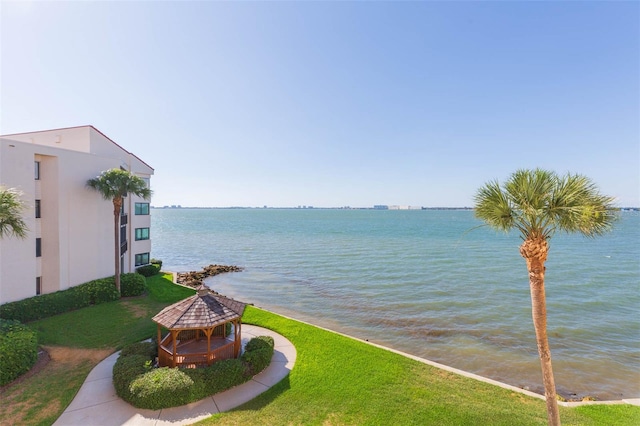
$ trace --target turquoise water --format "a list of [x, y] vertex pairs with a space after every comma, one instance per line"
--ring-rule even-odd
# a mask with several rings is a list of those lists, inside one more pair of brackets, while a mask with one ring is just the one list
[[[261, 307], [461, 369], [535, 391], [542, 391], [540, 370], [531, 315], [527, 269], [518, 251], [520, 240], [516, 233], [505, 235], [480, 226], [471, 211], [449, 210], [400, 211], [294, 209], [153, 209], [152, 214], [152, 256], [164, 260], [164, 269], [178, 271], [196, 270], [211, 263], [244, 266], [245, 271], [211, 278], [207, 284], [221, 293]], [[546, 277], [550, 344], [558, 391], [565, 396], [594, 396], [601, 400], [640, 396], [640, 213], [624, 211], [612, 234], [594, 239], [559, 234], [552, 238]]]

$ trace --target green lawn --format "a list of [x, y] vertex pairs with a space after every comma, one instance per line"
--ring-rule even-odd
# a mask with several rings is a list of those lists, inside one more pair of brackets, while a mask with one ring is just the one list
[[[374, 347], [365, 343], [249, 306], [242, 321], [273, 329], [293, 342], [297, 350], [297, 361], [289, 377], [278, 385], [246, 404], [230, 412], [217, 415], [200, 423], [221, 425], [268, 424], [340, 425], [344, 424], [393, 425], [546, 425], [546, 409], [544, 401], [431, 367], [397, 354]], [[627, 405], [605, 406], [599, 405], [574, 409], [561, 407], [562, 420], [565, 425], [640, 425], [640, 408]]]
[[[290, 425], [392, 424], [397, 425], [474, 425], [478, 424], [505, 425], [546, 424], [546, 409], [543, 401], [434, 368], [359, 341], [249, 306], [242, 321], [275, 330], [293, 342], [297, 350], [297, 361], [289, 377], [255, 399], [233, 411], [214, 416], [201, 424], [242, 425], [251, 424]], [[191, 295], [194, 291], [172, 284], [170, 275], [148, 278], [148, 296], [129, 298], [68, 313], [28, 324], [38, 330], [40, 343], [71, 354], [69, 360], [52, 362], [38, 374], [4, 390], [1, 395], [3, 402], [0, 406], [0, 424], [9, 419], [21, 424], [51, 425], [70, 402], [92, 367], [107, 354], [127, 344], [148, 338], [155, 334], [157, 328], [150, 318], [167, 305]], [[605, 406], [599, 405], [572, 409], [560, 408], [564, 425], [640, 425], [640, 408], [626, 405]]]

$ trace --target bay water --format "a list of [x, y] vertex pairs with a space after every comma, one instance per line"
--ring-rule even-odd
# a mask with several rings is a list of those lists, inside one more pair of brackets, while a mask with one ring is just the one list
[[[272, 311], [506, 383], [544, 393], [531, 314], [531, 305], [526, 265], [518, 250], [521, 241], [517, 233], [502, 234], [483, 226], [469, 210], [268, 209], [152, 209], [152, 257], [164, 260], [163, 269], [179, 272], [201, 269], [208, 264], [238, 265], [245, 271], [208, 278], [207, 285], [222, 294]], [[612, 232], [596, 239], [556, 233], [551, 240], [546, 275], [548, 326], [556, 384], [560, 394], [574, 399], [588, 396], [603, 399], [640, 398], [640, 212], [624, 211]]]

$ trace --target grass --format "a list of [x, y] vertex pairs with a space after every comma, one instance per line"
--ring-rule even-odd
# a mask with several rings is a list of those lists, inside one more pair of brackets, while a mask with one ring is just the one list
[[33, 425], [51, 425], [71, 402], [92, 368], [110, 354], [128, 344], [154, 336], [157, 329], [151, 318], [164, 307], [193, 294], [193, 290], [172, 284], [172, 274], [160, 274], [147, 279], [148, 296], [122, 299], [118, 301], [93, 306], [27, 324], [38, 332], [39, 344], [44, 346], [51, 356], [51, 361], [38, 373], [14, 385], [10, 385], [0, 391], [0, 424], [4, 424], [11, 418], [10, 424]]
[[[281, 424], [328, 425], [356, 424], [361, 425], [395, 424], [408, 425], [475, 425], [480, 424], [503, 425], [543, 425], [547, 423], [544, 401], [431, 367], [397, 354], [309, 325], [248, 306], [242, 321], [273, 329], [292, 341], [297, 350], [296, 364], [288, 378], [250, 402], [230, 412], [219, 414], [198, 424], [206, 425]], [[565, 425], [629, 425], [640, 424], [640, 408], [627, 405], [604, 406], [599, 405], [576, 409], [561, 407], [561, 417]]]
[[[297, 350], [297, 361], [291, 374], [277, 385], [248, 403], [230, 412], [216, 415], [201, 423], [221, 425], [267, 424], [340, 425], [344, 424], [461, 425], [485, 424], [500, 425], [546, 425], [546, 409], [543, 401], [449, 373], [352, 339], [265, 311], [248, 306], [242, 321], [275, 330], [293, 342]], [[125, 299], [68, 313], [29, 324], [39, 331], [40, 343], [46, 346], [53, 359], [42, 371], [1, 391], [0, 425], [10, 418], [13, 424], [49, 425], [57, 419], [74, 397], [92, 367], [109, 354], [124, 345], [153, 336], [157, 328], [150, 318], [167, 305], [194, 294], [192, 290], [171, 284], [171, 275], [158, 275], [148, 279], [148, 296]], [[626, 405], [598, 405], [570, 409], [561, 407], [561, 417], [565, 425], [640, 425], [640, 408]]]

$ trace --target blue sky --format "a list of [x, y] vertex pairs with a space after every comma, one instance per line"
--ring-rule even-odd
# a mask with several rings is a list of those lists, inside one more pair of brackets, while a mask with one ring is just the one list
[[615, 196], [621, 206], [640, 206], [640, 3], [636, 2], [13, 2], [1, 2], [0, 133], [5, 134], [91, 124], [155, 168], [153, 205], [214, 206], [371, 206], [376, 203], [421, 206], [471, 206], [476, 189], [489, 180], [507, 178], [515, 169], [540, 167], [590, 176], [605, 194]]

